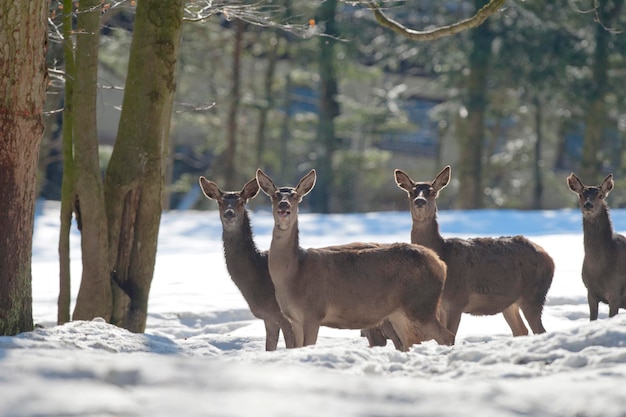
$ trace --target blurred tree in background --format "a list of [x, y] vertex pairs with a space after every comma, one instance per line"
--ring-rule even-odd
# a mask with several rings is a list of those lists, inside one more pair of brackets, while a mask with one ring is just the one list
[[[311, 201], [311, 210], [332, 212], [404, 209], [403, 196], [395, 191], [391, 172], [397, 167], [405, 169], [417, 178], [429, 178], [445, 164], [452, 164], [454, 190], [440, 206], [473, 208], [484, 207], [553, 208], [572, 204], [562, 179], [571, 171], [581, 171], [589, 183], [611, 171], [619, 180], [622, 169], [624, 131], [622, 54], [624, 17], [618, 0], [533, 2], [505, 2], [481, 26], [449, 36], [420, 43], [379, 25], [369, 2], [295, 2], [288, 0], [253, 2], [212, 2], [210, 12], [206, 1], [187, 2], [168, 159], [166, 207], [184, 209], [204, 206], [195, 181], [200, 174], [238, 187], [260, 166], [284, 183], [293, 183], [310, 167], [326, 173], [325, 184]], [[100, 157], [104, 168], [114, 140], [123, 83], [134, 17], [125, 2], [101, 17], [99, 91]], [[483, 0], [452, 2], [406, 0], [377, 2], [379, 9], [408, 28], [427, 31], [470, 18], [487, 2]], [[49, 173], [47, 184], [59, 182], [50, 151], [41, 157]], [[324, 95], [330, 67], [337, 90]], [[333, 20], [321, 16], [330, 9]]]

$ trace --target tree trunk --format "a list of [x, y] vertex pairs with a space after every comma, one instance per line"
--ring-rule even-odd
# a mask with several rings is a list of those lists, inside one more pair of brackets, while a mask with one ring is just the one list
[[34, 0], [25, 2], [4, 2], [0, 4], [0, 43], [3, 49], [0, 65], [0, 173], [0, 188], [3, 194], [0, 200], [0, 229], [2, 233], [0, 246], [0, 335], [12, 335], [33, 329], [32, 306], [32, 277], [31, 273], [32, 241], [34, 226], [35, 192], [38, 157], [44, 129], [43, 110], [46, 93], [47, 75], [46, 63], [48, 1]]
[[[467, 113], [466, 128], [461, 139], [459, 169], [458, 177], [460, 182], [459, 195], [459, 208], [469, 209], [474, 208], [481, 208], [483, 204], [483, 186], [482, 181], [483, 173], [482, 164], [485, 129], [485, 115], [487, 104], [487, 81], [493, 36], [487, 21], [471, 31], [472, 44], [473, 44], [469, 59], [470, 72], [467, 87]], [[477, 11], [485, 4], [485, 0], [475, 0], [475, 7]]]
[[328, 0], [320, 4], [318, 12], [318, 23], [323, 25], [325, 36], [321, 36], [319, 46], [320, 50], [319, 61], [320, 86], [319, 119], [317, 134], [317, 139], [322, 149], [318, 158], [318, 173], [315, 196], [311, 196], [311, 206], [315, 212], [328, 213], [330, 209], [330, 198], [332, 194], [332, 185], [333, 169], [332, 162], [334, 153], [337, 148], [337, 140], [335, 133], [334, 120], [340, 113], [339, 105], [337, 101], [338, 87], [335, 66], [335, 43], [339, 33], [336, 24], [335, 18], [337, 7], [337, 0]]
[[270, 111], [274, 108], [274, 98], [273, 83], [275, 75], [278, 58], [278, 49], [280, 42], [280, 38], [278, 32], [272, 30], [269, 49], [267, 53], [267, 65], [263, 80], [263, 93], [264, 99], [259, 112], [259, 122], [257, 127], [256, 140], [256, 166], [267, 171], [267, 167], [264, 162], [264, 156], [266, 145], [267, 122]]
[[134, 332], [144, 332], [146, 324], [149, 292], [154, 271], [159, 225], [161, 216], [166, 156], [169, 140], [170, 123], [175, 87], [175, 71], [182, 30], [184, 0], [141, 0], [137, 6], [124, 98], [118, 134], [105, 179], [105, 191], [109, 230], [109, 256], [112, 266], [112, 277], [119, 287], [114, 292], [114, 309], [111, 322]]
[[543, 106], [539, 97], [535, 97], [534, 101], [535, 107], [535, 127], [536, 133], [535, 152], [533, 164], [534, 180], [533, 205], [532, 209], [539, 210], [543, 208], [543, 189], [542, 162], [542, 146], [543, 142], [542, 125], [543, 121], [542, 117], [543, 111]]
[[226, 189], [236, 189], [236, 180], [235, 157], [236, 155], [238, 115], [241, 97], [241, 60], [243, 35], [245, 31], [245, 22], [238, 19], [235, 23], [235, 38], [233, 52], [232, 81], [230, 95], [230, 107], [228, 112], [226, 128], [226, 139], [227, 145], [225, 153], [224, 182]]
[[605, 97], [607, 93], [609, 62], [609, 45], [612, 36], [608, 29], [617, 21], [623, 4], [623, 0], [599, 0], [596, 13], [599, 20], [596, 26], [596, 45], [594, 51], [594, 56], [592, 85], [588, 100], [589, 105], [586, 112], [583, 151], [581, 165], [581, 178], [587, 178], [589, 182], [594, 178], [600, 178], [603, 159], [602, 152], [603, 130], [607, 123]]
[[76, 68], [75, 91], [71, 99], [76, 114], [73, 120], [74, 160], [75, 175], [73, 175], [76, 203], [75, 207], [78, 226], [81, 232], [82, 268], [82, 277], [73, 317], [74, 320], [90, 320], [98, 316], [110, 321], [112, 309], [112, 294], [110, 278], [110, 268], [108, 257], [108, 246], [107, 221], [105, 209], [103, 184], [99, 162], [99, 147], [96, 116], [97, 82], [100, 17], [100, 0], [84, 0], [79, 3], [77, 17], [76, 53], [75, 60]]
[[74, 189], [73, 120], [74, 106], [72, 100], [76, 75], [76, 67], [74, 57], [74, 46], [72, 38], [73, 0], [63, 0], [63, 24], [65, 71], [66, 76], [65, 80], [64, 105], [62, 125], [63, 161], [63, 175], [61, 189], [60, 232], [59, 239], [59, 259], [60, 273], [57, 323], [62, 324], [70, 321], [71, 287], [70, 258], [70, 239], [71, 221], [75, 199]]

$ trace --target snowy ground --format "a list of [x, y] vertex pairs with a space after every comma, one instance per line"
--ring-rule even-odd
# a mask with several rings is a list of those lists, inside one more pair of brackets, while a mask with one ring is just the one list
[[[555, 258], [556, 272], [544, 312], [545, 335], [512, 338], [502, 316], [463, 317], [455, 347], [444, 347], [428, 342], [402, 354], [391, 347], [370, 348], [357, 331], [322, 329], [317, 346], [286, 351], [282, 339], [276, 352], [265, 352], [263, 322], [254, 319], [226, 272], [221, 247], [221, 225], [216, 211], [164, 214], [146, 334], [136, 335], [97, 320], [56, 326], [58, 207], [48, 203], [36, 219], [33, 260], [33, 305], [35, 322], [45, 327], [14, 337], [0, 337], [0, 416], [343, 416], [604, 416], [626, 416], [626, 311], [609, 320], [603, 305], [599, 321], [589, 324], [586, 294], [579, 275], [583, 256], [580, 213], [576, 210], [537, 212], [498, 211], [440, 212], [441, 231], [450, 236], [490, 236], [525, 234], [545, 248]], [[301, 213], [301, 244], [306, 247], [361, 241], [393, 242], [409, 240], [410, 218], [408, 212], [321, 216]], [[259, 247], [268, 248], [273, 221], [269, 212], [254, 212], [251, 217]], [[73, 240], [73, 286], [76, 293], [80, 271], [78, 238]], [[612, 211], [616, 230], [626, 231], [626, 210]]]

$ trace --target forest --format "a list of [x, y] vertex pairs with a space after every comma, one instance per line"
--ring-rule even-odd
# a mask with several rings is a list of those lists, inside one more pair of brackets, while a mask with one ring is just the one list
[[[429, 180], [446, 165], [451, 165], [451, 182], [438, 207], [445, 209], [511, 208], [528, 210], [567, 207], [573, 204], [564, 179], [573, 171], [591, 185], [613, 172], [616, 183], [611, 205], [618, 207], [626, 202], [624, 174], [624, 71], [623, 0], [555, 0], [548, 3], [506, 0], [434, 1], [325, 1], [262, 0], [254, 1], [160, 0], [39, 0], [22, 4], [8, 3], [0, 7], [0, 44], [6, 44], [0, 64], [0, 116], [2, 213], [0, 228], [6, 238], [0, 242], [0, 285], [0, 335], [32, 329], [31, 254], [36, 198], [60, 200], [58, 323], [99, 318], [134, 332], [144, 332], [162, 212], [210, 207], [197, 185], [200, 174], [236, 191], [261, 168], [282, 184], [292, 184], [314, 167], [318, 173], [316, 188], [302, 209], [318, 213], [363, 212], [406, 209], [406, 201], [393, 182], [393, 169], [400, 168], [416, 179]], [[82, 269], [78, 296], [71, 310], [70, 239], [72, 224], [80, 231]]]
[[[256, 168], [262, 168], [289, 184], [314, 167], [323, 174], [309, 209], [320, 212], [342, 212], [404, 209], [404, 200], [394, 190], [392, 169], [403, 168], [418, 178], [429, 178], [446, 165], [452, 165], [454, 191], [442, 208], [500, 207], [526, 209], [557, 208], [572, 204], [563, 180], [573, 170], [594, 181], [612, 171], [620, 183], [624, 143], [623, 52], [621, 1], [555, 1], [546, 3], [510, 1], [478, 28], [432, 41], [414, 41], [381, 26], [367, 8], [357, 2], [326, 1], [298, 2], [283, 0], [245, 4], [236, 2], [210, 3], [211, 11], [201, 10], [204, 2], [189, 2], [186, 7], [179, 57], [168, 161], [166, 206], [173, 209], [200, 208], [207, 203], [200, 197], [197, 179], [200, 174], [234, 186], [252, 177]], [[98, 130], [101, 167], [105, 169], [117, 131], [135, 10], [131, 2], [109, 3], [111, 7], [101, 12], [98, 73]], [[406, 26], [419, 29], [442, 26], [470, 16], [485, 1], [422, 1], [381, 2], [384, 13]], [[40, 164], [42, 196], [59, 199], [62, 173], [60, 116], [63, 83], [54, 83], [47, 96], [47, 132]], [[62, 44], [51, 39], [47, 65], [63, 69]], [[327, 83], [333, 91], [328, 98], [319, 94]]]

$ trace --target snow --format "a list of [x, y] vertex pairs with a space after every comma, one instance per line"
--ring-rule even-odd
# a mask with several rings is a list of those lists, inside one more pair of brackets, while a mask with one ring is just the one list
[[[264, 324], [253, 317], [225, 270], [221, 242], [221, 226], [217, 212], [170, 212], [163, 215], [155, 275], [152, 286], [146, 334], [133, 334], [97, 319], [55, 326], [58, 289], [57, 245], [59, 206], [46, 202], [37, 213], [33, 253], [33, 312], [37, 330], [12, 337], [0, 337], [0, 416], [343, 416], [604, 416], [626, 416], [626, 396], [622, 387], [626, 377], [626, 311], [608, 320], [608, 306], [601, 305], [599, 321], [589, 323], [585, 289], [580, 276], [583, 254], [580, 212], [573, 209], [540, 212], [512, 211], [440, 211], [441, 231], [447, 236], [491, 236], [523, 234], [544, 247], [555, 259], [556, 271], [544, 312], [545, 334], [514, 338], [501, 315], [486, 317], [463, 316], [455, 345], [450, 347], [427, 342], [405, 353], [394, 350], [392, 346], [369, 348], [359, 332], [322, 328], [317, 346], [286, 350], [282, 338], [276, 352], [264, 352]], [[301, 245], [310, 247], [358, 241], [401, 242], [409, 239], [410, 219], [409, 211], [342, 215], [300, 214]], [[250, 214], [258, 247], [268, 249], [273, 221], [270, 212], [260, 210]], [[80, 244], [77, 230], [72, 231], [73, 294], [77, 293], [80, 270]], [[626, 231], [626, 210], [611, 211], [616, 230]]]

